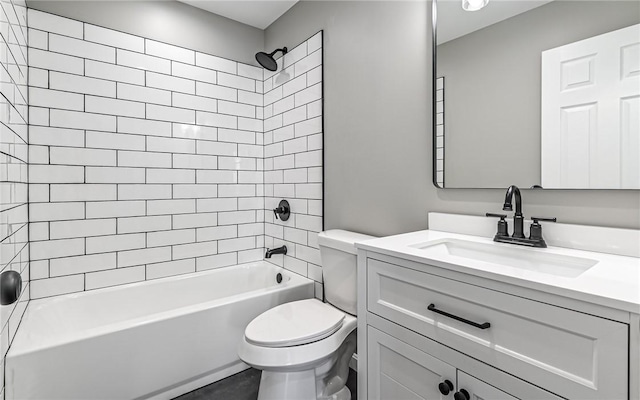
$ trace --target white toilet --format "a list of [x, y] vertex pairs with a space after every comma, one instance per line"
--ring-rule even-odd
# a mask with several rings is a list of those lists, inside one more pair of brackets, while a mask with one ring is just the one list
[[262, 371], [258, 400], [314, 400], [318, 399], [351, 400], [351, 393], [345, 385], [349, 370], [349, 362], [356, 348], [357, 302], [356, 276], [357, 268], [355, 243], [374, 238], [370, 236], [339, 230], [329, 230], [319, 234], [318, 242], [322, 261], [325, 297], [327, 304], [315, 299], [301, 300], [280, 305], [265, 312], [254, 319], [247, 327], [238, 349], [239, 357], [246, 363]]

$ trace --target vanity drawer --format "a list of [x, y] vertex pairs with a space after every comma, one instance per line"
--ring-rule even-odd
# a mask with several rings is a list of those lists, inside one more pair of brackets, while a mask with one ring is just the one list
[[367, 262], [367, 307], [369, 311], [518, 377], [569, 399], [628, 399], [628, 325], [522, 298], [399, 266], [369, 258]]

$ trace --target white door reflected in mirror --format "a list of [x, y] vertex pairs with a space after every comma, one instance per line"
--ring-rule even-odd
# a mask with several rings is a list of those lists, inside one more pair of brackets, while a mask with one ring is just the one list
[[638, 24], [542, 52], [542, 187], [547, 188], [587, 188], [640, 189], [640, 24]]

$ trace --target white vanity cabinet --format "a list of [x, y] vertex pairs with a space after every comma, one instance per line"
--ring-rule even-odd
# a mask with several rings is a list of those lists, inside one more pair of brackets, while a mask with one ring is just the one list
[[439, 390], [439, 385], [446, 382], [452, 384], [450, 389], [452, 393], [456, 380], [456, 368], [396, 338], [370, 326], [368, 330], [369, 337], [368, 350], [369, 391], [369, 398], [376, 399], [440, 399], [444, 397]]
[[[458, 371], [457, 382], [458, 386], [467, 392], [471, 400], [486, 400], [490, 399], [497, 400], [517, 400], [517, 398], [506, 393], [496, 388], [461, 371]], [[553, 398], [557, 398], [555, 395]]]
[[[456, 394], [460, 400], [470, 399], [479, 400], [517, 400], [517, 398], [482, 381], [399, 339], [370, 326], [368, 330], [368, 398], [396, 400], [407, 399], [423, 399], [428, 400], [453, 398]], [[543, 392], [523, 382], [520, 392], [529, 392], [536, 393], [536, 398], [555, 399], [561, 398]]]
[[[630, 314], [613, 310], [609, 313], [604, 307], [582, 307], [575, 301], [557, 302], [555, 296], [517, 287], [374, 251], [360, 249], [358, 256], [359, 303], [358, 316], [359, 378], [358, 395], [360, 400], [445, 399], [468, 400], [536, 399], [625, 400], [636, 398], [637, 383], [630, 384], [629, 374], [637, 371], [637, 366], [630, 355], [630, 341], [638, 341], [638, 332], [631, 332]], [[439, 384], [449, 381], [454, 389], [441, 391]]]

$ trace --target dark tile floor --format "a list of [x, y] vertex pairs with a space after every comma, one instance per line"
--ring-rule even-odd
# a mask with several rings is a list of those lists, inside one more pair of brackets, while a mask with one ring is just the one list
[[[251, 368], [249, 369], [204, 387], [200, 388], [176, 398], [173, 400], [257, 400], [261, 371]], [[357, 375], [355, 371], [350, 370], [347, 384], [352, 394], [352, 399], [356, 399]]]
[[176, 398], [173, 400], [256, 400], [257, 398], [260, 379], [261, 375], [261, 371], [256, 369], [251, 368], [244, 371], [219, 381], [192, 391]]

